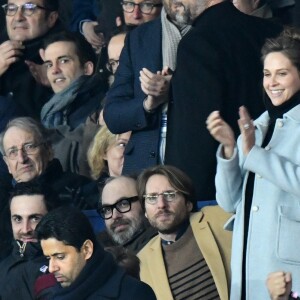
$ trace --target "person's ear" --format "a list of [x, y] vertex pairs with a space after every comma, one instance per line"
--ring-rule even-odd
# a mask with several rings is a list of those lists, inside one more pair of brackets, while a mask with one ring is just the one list
[[84, 66], [84, 74], [87, 75], [92, 75], [94, 71], [94, 64], [90, 61], [89, 61], [85, 63]]
[[187, 203], [186, 203], [188, 211], [191, 212], [193, 208], [193, 203], [191, 201], [187, 201]]
[[261, 0], [254, 0], [252, 6], [253, 6], [253, 10], [256, 10], [259, 6]]
[[84, 256], [85, 260], [86, 260], [90, 259], [93, 253], [94, 247], [93, 248], [93, 243], [90, 239], [86, 240], [83, 244], [81, 248], [81, 250]]
[[43, 61], [45, 61], [45, 50], [41, 48], [40, 50], [39, 48], [39, 54]]
[[58, 18], [58, 13], [57, 11], [54, 11], [50, 12], [50, 13], [47, 18], [47, 24], [49, 28], [52, 28], [55, 24]]

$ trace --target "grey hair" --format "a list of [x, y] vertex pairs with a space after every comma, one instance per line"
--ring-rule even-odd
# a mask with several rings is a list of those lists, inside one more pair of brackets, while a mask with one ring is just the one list
[[3, 141], [6, 133], [11, 127], [16, 127], [25, 131], [28, 132], [32, 133], [39, 143], [45, 143], [45, 146], [49, 148], [53, 148], [51, 146], [50, 135], [50, 131], [45, 128], [41, 123], [29, 117], [18, 117], [8, 122], [5, 129], [1, 132], [0, 137], [0, 151], [4, 156], [5, 154]]

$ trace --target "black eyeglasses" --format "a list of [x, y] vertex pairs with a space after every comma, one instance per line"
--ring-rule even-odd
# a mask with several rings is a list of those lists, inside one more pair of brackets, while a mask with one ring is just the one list
[[117, 68], [118, 68], [119, 64], [119, 60], [110, 59], [108, 63], [106, 65], [107, 70], [113, 74], [115, 73]]
[[39, 147], [46, 143], [42, 142], [44, 143], [37, 143], [39, 144], [33, 143], [27, 143], [22, 145], [21, 148], [14, 147], [10, 148], [5, 152], [5, 156], [12, 160], [14, 160], [17, 158], [19, 150], [20, 151], [24, 152], [22, 153], [27, 155], [36, 154], [37, 152]]
[[102, 218], [107, 220], [108, 219], [112, 218], [114, 207], [118, 212], [123, 213], [125, 213], [131, 210], [131, 203], [134, 202], [138, 201], [138, 196], [132, 196], [134, 197], [124, 198], [116, 202], [115, 204], [111, 205], [104, 205], [98, 208], [97, 211], [98, 213]]
[[165, 201], [170, 202], [174, 201], [178, 192], [179, 191], [164, 191], [166, 192], [158, 193], [152, 193], [143, 195], [143, 197], [147, 203], [153, 205], [157, 203], [158, 199], [159, 196], [161, 195]]
[[23, 16], [30, 16], [38, 9], [49, 10], [46, 8], [41, 6], [34, 3], [29, 2], [21, 5], [17, 5], [13, 3], [10, 3], [2, 5], [2, 9], [3, 8], [6, 15], [7, 16], [14, 16], [17, 12], [19, 8], [21, 8], [21, 12]]
[[149, 2], [136, 3], [129, 1], [122, 1], [121, 4], [124, 12], [131, 13], [134, 11], [136, 5], [137, 6], [138, 6], [141, 13], [146, 14], [150, 14], [154, 7], [162, 7], [162, 3], [156, 4]]

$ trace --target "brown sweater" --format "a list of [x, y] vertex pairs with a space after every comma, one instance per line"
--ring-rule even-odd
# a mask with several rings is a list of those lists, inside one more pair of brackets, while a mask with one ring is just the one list
[[170, 287], [174, 300], [188, 299], [215, 300], [220, 299], [211, 273], [193, 235], [190, 225], [183, 236], [175, 242], [169, 245], [163, 245], [164, 260], [168, 277]]

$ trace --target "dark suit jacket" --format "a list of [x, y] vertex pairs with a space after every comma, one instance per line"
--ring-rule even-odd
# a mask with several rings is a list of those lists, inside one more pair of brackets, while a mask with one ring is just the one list
[[281, 30], [281, 26], [259, 18], [249, 16], [240, 12], [229, 2], [225, 1], [207, 9], [196, 19], [193, 30], [182, 39], [177, 52], [177, 68], [172, 81], [172, 100], [169, 106], [166, 157], [166, 163], [174, 165], [186, 172], [195, 183], [197, 200], [206, 200], [215, 199], [215, 189], [214, 180], [216, 164], [215, 158], [217, 145], [207, 130], [205, 121], [210, 113], [215, 110], [219, 110], [227, 122], [233, 127], [236, 134], [239, 132], [237, 124], [239, 106], [244, 105], [249, 109], [251, 115], [254, 119], [265, 110], [262, 98], [262, 65], [260, 61], [260, 50], [266, 38], [276, 36]]
[[160, 17], [156, 20], [143, 24], [132, 31], [128, 33], [120, 59], [120, 64], [116, 73], [114, 83], [107, 95], [107, 101], [104, 108], [104, 119], [110, 131], [116, 134], [131, 131], [133, 132], [125, 150], [125, 159], [122, 173], [126, 174], [139, 171], [150, 166], [157, 164], [159, 160], [159, 156], [158, 152], [161, 110], [159, 108], [153, 113], [148, 113], [143, 110], [143, 102], [146, 96], [141, 89], [139, 77], [139, 73], [142, 68], [146, 68], [155, 73], [162, 69], [162, 29]]

